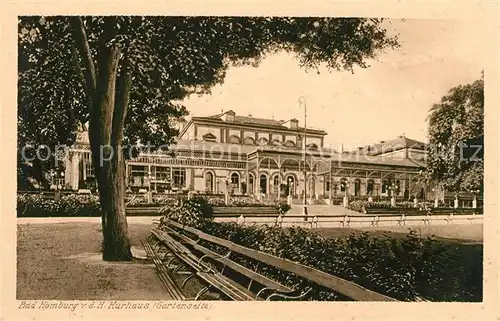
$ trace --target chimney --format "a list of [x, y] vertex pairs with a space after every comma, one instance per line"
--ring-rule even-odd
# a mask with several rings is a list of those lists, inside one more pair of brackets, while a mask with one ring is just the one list
[[294, 118], [292, 119], [290, 119], [289, 122], [289, 128], [292, 129], [297, 129], [298, 127], [298, 120]]

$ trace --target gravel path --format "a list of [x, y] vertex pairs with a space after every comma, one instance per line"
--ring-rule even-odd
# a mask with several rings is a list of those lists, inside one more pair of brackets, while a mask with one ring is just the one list
[[[25, 222], [17, 226], [17, 299], [74, 300], [166, 300], [170, 299], [158, 278], [152, 264], [136, 263], [114, 263], [102, 261], [100, 250], [102, 236], [99, 223], [82, 223], [32, 224]], [[129, 230], [132, 246], [140, 247], [140, 238], [148, 237], [151, 224], [129, 224]]]

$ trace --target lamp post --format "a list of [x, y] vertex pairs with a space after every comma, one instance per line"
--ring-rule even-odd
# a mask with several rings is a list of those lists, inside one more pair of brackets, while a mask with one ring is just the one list
[[152, 174], [150, 168], [148, 171], [148, 194], [147, 199], [148, 203], [152, 203], [152, 197], [151, 186]]
[[[308, 215], [307, 206], [307, 165], [306, 160], [307, 138], [307, 109], [305, 97], [301, 96], [298, 101], [300, 105], [304, 107], [304, 130], [303, 139], [304, 143], [303, 152], [303, 160], [304, 164], [303, 168], [304, 184], [304, 188], [303, 209], [303, 215], [307, 216]], [[304, 219], [307, 220], [307, 217]]]
[[51, 171], [50, 176], [51, 174], [53, 185], [54, 183], [55, 189], [55, 200], [58, 201], [60, 200], [60, 193], [63, 187], [58, 181], [59, 178], [64, 178], [64, 173], [62, 170], [60, 173], [58, 172]]
[[344, 186], [344, 192], [343, 205], [346, 209], [348, 206], [348, 190], [349, 184], [347, 180], [344, 181], [343, 180], [341, 184]]
[[478, 190], [474, 190], [473, 192], [474, 196], [473, 194], [472, 208], [477, 208], [477, 197], [480, 193], [480, 192], [479, 188]]
[[391, 207], [396, 207], [396, 202], [394, 192], [396, 188], [396, 186], [394, 182], [391, 182], [393, 183], [389, 186], [388, 187], [389, 192], [391, 196]]
[[434, 207], [437, 208], [439, 207], [439, 200], [438, 196], [439, 188], [437, 184], [436, 184], [434, 188], [432, 190], [434, 193]]

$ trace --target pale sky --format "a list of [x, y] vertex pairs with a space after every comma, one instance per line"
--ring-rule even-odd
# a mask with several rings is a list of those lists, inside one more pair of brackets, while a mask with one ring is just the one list
[[297, 102], [302, 94], [307, 100], [307, 127], [326, 129], [325, 144], [337, 149], [343, 143], [346, 150], [383, 140], [389, 140], [405, 133], [406, 137], [427, 142], [427, 126], [426, 119], [430, 106], [439, 100], [453, 86], [470, 83], [480, 77], [485, 56], [484, 29], [480, 20], [434, 20], [412, 19], [407, 20], [392, 20], [387, 29], [399, 33], [401, 47], [381, 54], [377, 61], [370, 61], [367, 69], [357, 68], [354, 73], [322, 70], [319, 76], [315, 71], [305, 72], [290, 55], [280, 54], [266, 58], [259, 67], [241, 67], [229, 69], [223, 85], [214, 87], [211, 95], [192, 96], [184, 102], [191, 115], [202, 116], [215, 114], [232, 109], [236, 114], [245, 115], [251, 114], [255, 117], [285, 120], [296, 117], [303, 126], [304, 111]]

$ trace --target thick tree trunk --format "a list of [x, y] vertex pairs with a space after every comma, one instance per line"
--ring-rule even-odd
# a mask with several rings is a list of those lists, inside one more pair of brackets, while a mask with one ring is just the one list
[[111, 40], [116, 27], [116, 17], [106, 17], [104, 26], [105, 36], [111, 39], [103, 39], [98, 59], [98, 69], [94, 66], [81, 18], [76, 17], [72, 20], [74, 39], [78, 50], [83, 59], [85, 73], [81, 68], [85, 87], [88, 97], [87, 103], [90, 111], [89, 134], [92, 156], [92, 161], [95, 169], [102, 212], [103, 248], [103, 259], [109, 261], [127, 261], [132, 259], [129, 240], [124, 198], [125, 194], [125, 167], [124, 156], [121, 149], [123, 133], [123, 127], [130, 88], [131, 77], [126, 67], [127, 72], [121, 72], [125, 76], [120, 79], [118, 91], [116, 88], [120, 51], [117, 45], [106, 46], [106, 40]]
[[103, 230], [104, 241], [103, 242], [103, 259], [108, 261], [125, 260], [132, 260], [132, 255], [130, 249], [130, 244], [128, 236], [128, 227], [125, 209], [125, 204], [124, 200], [125, 194], [125, 164], [122, 153], [117, 153], [112, 160], [107, 173], [109, 192], [107, 201], [104, 205], [105, 210], [105, 226]]

